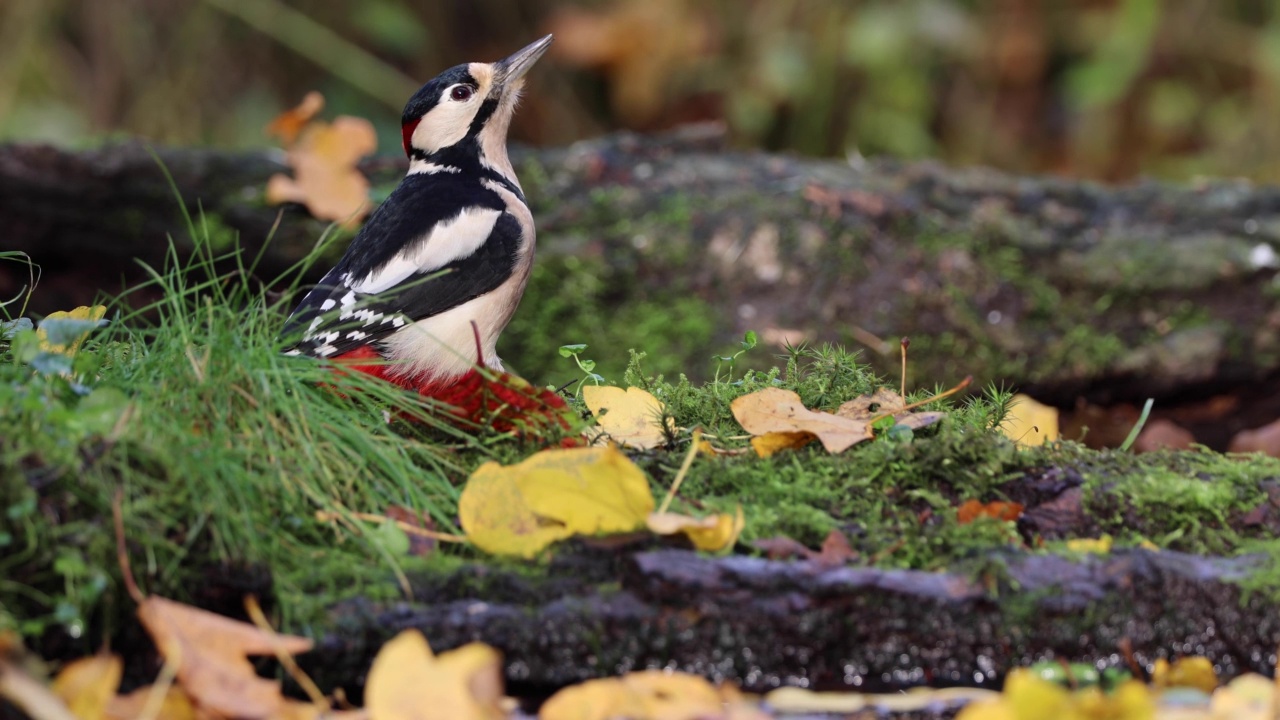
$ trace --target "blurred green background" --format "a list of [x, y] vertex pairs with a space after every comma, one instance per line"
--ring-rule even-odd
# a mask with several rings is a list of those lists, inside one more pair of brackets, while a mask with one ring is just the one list
[[656, 130], [695, 120], [724, 120], [737, 145], [823, 156], [888, 155], [1111, 180], [1147, 175], [1179, 180], [1205, 174], [1280, 181], [1280, 3], [1272, 0], [602, 0], [453, 0], [0, 0], [0, 140], [43, 140], [76, 147], [126, 133], [166, 143], [241, 147], [269, 144], [262, 126], [314, 88], [329, 99], [326, 114], [353, 113], [375, 121], [383, 153], [398, 150], [398, 110], [416, 86], [449, 64], [496, 59], [546, 32], [556, 32], [555, 54], [536, 74], [513, 135], [525, 143], [562, 144], [617, 128]]

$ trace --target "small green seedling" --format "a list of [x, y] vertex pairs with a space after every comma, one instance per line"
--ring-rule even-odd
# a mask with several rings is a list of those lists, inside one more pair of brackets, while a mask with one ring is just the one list
[[584, 375], [578, 382], [575, 391], [575, 395], [580, 395], [582, 387], [586, 381], [591, 380], [598, 386], [605, 378], [593, 372], [596, 365], [594, 360], [583, 358], [579, 356], [588, 346], [584, 344], [569, 344], [559, 347], [559, 354], [565, 358], [572, 358]]
[[728, 364], [726, 375], [724, 379], [726, 383], [731, 381], [733, 368], [735, 362], [738, 357], [750, 350], [755, 348], [758, 344], [758, 334], [754, 331], [747, 331], [741, 343], [741, 349], [731, 356], [712, 356], [718, 362], [714, 379], [715, 384], [721, 382], [720, 373], [724, 363]]

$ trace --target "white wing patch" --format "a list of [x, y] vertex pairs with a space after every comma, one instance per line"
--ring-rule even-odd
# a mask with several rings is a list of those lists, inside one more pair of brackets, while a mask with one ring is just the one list
[[[416, 273], [421, 274], [437, 270], [457, 260], [469, 257], [488, 239], [502, 211], [489, 208], [468, 208], [452, 219], [437, 225], [426, 235], [395, 256], [388, 264], [347, 286], [356, 292], [364, 294], [373, 294], [385, 291], [406, 280]], [[350, 293], [340, 301], [344, 308], [354, 302], [354, 297]]]
[[410, 166], [407, 175], [424, 174], [433, 174], [442, 173], [456, 174], [461, 172], [461, 168], [454, 166], [438, 164], [419, 159], [415, 159], [410, 162]]

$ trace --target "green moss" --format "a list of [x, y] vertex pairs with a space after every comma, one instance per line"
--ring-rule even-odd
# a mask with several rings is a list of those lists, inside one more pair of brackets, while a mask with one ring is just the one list
[[533, 382], [560, 386], [580, 378], [577, 368], [558, 354], [559, 346], [581, 342], [590, 345], [584, 355], [597, 363], [596, 372], [615, 383], [620, 380], [632, 349], [652, 350], [654, 371], [671, 374], [692, 366], [710, 366], [710, 359], [697, 350], [711, 345], [714, 333], [724, 323], [717, 310], [697, 297], [637, 293], [638, 300], [619, 307], [611, 300], [631, 282], [622, 272], [594, 259], [571, 256], [541, 260], [534, 266], [524, 300], [501, 340], [499, 353], [513, 369]]
[[[442, 548], [427, 558], [404, 555], [376, 525], [352, 513], [386, 513], [393, 505], [431, 516], [440, 530], [455, 530], [458, 488], [472, 469], [486, 460], [514, 463], [539, 449], [539, 444], [438, 425], [427, 407], [365, 377], [337, 378], [315, 362], [281, 357], [276, 337], [284, 312], [248, 283], [196, 282], [177, 269], [157, 280], [156, 325], [128, 316], [85, 344], [71, 376], [32, 368], [29, 335], [0, 346], [0, 623], [22, 621], [31, 634], [53, 625], [77, 626], [124, 612], [110, 517], [114, 494], [122, 490], [125, 533], [140, 581], [152, 592], [183, 598], [202, 581], [199, 569], [224, 562], [268, 567], [289, 627], [312, 627], [334, 601], [355, 595], [391, 600], [408, 586], [469, 573], [462, 563], [491, 563], [467, 548]], [[950, 569], [1022, 542], [1013, 524], [988, 519], [961, 526], [954, 508], [966, 499], [999, 500], [1010, 483], [1039, 468], [1072, 468], [1085, 477], [1085, 508], [1097, 530], [1130, 544], [1146, 539], [1177, 550], [1230, 554], [1260, 549], [1280, 556], [1262, 531], [1239, 528], [1230, 519], [1263, 501], [1262, 481], [1280, 478], [1280, 461], [1191, 452], [1144, 455], [1091, 451], [1070, 443], [1020, 449], [993, 429], [1002, 417], [1008, 395], [994, 392], [962, 403], [940, 402], [949, 418], [900, 442], [881, 436], [833, 457], [816, 445], [761, 460], [752, 454], [730, 408], [735, 397], [767, 387], [791, 388], [807, 407], [829, 409], [884, 384], [858, 354], [835, 347], [793, 348], [777, 368], [747, 369], [768, 354], [757, 349], [718, 367], [700, 351], [725, 323], [697, 298], [645, 293], [628, 309], [610, 311], [612, 294], [636, 278], [587, 254], [540, 265], [502, 349], [508, 363], [536, 381], [567, 382], [580, 374], [555, 349], [582, 341], [606, 378], [646, 388], [662, 400], [679, 430], [664, 449], [634, 454], [660, 495], [672, 484], [696, 427], [737, 455], [697, 458], [684, 481], [675, 509], [698, 513], [744, 507], [747, 540], [786, 535], [814, 547], [834, 528], [846, 533], [865, 563], [889, 567]], [[1114, 349], [1083, 330], [1061, 349], [1061, 361], [1105, 362]], [[968, 368], [986, 360], [976, 335], [939, 335], [937, 348]], [[409, 413], [427, 425], [425, 431], [383, 421], [385, 410]], [[701, 364], [712, 382], [694, 382], [680, 372]], [[492, 593], [481, 572], [462, 592]], [[502, 563], [541, 578], [547, 565]], [[1012, 252], [1003, 263], [1008, 272], [1019, 263]], [[1178, 316], [1190, 324], [1198, 315], [1189, 309]], [[673, 223], [688, 209], [671, 205]], [[1256, 577], [1273, 578], [1274, 563]]]

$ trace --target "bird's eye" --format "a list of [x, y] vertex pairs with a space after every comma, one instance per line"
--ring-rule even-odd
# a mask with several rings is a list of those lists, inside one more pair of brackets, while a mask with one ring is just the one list
[[473, 91], [469, 86], [463, 85], [458, 85], [452, 89], [450, 96], [453, 101], [465, 101], [471, 98]]

